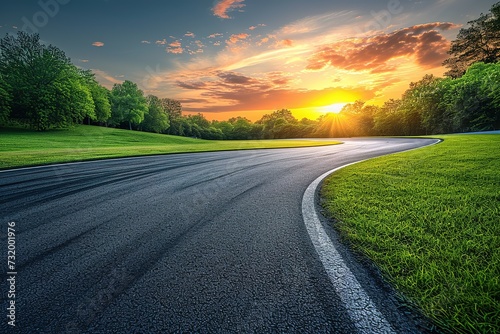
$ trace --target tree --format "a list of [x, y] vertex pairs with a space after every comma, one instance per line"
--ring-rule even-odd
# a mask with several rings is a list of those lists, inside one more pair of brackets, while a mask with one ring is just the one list
[[183, 135], [180, 133], [183, 133], [185, 128], [184, 123], [181, 119], [182, 117], [182, 106], [180, 102], [176, 100], [167, 98], [160, 99], [160, 101], [164, 110], [167, 114], [170, 122], [170, 126], [167, 133], [174, 135]]
[[95, 120], [98, 122], [103, 123], [107, 121], [111, 116], [111, 105], [109, 99], [109, 90], [106, 88], [96, 83], [90, 84], [90, 91], [94, 102], [95, 108]]
[[401, 104], [401, 100], [389, 99], [391, 100], [386, 101], [382, 107], [378, 109], [377, 113], [374, 116], [374, 130], [377, 135], [402, 135], [402, 127], [401, 116], [399, 113], [399, 108]]
[[234, 118], [230, 118], [229, 123], [233, 126], [233, 130], [231, 135], [231, 139], [241, 140], [245, 140], [252, 139], [252, 130], [253, 126], [250, 120], [247, 119], [243, 117], [238, 117]]
[[214, 120], [211, 125], [222, 132], [223, 138], [221, 139], [235, 139], [233, 136], [234, 127], [232, 123], [229, 121], [220, 121]]
[[364, 136], [368, 135], [372, 133], [373, 125], [373, 116], [375, 111], [374, 106], [370, 106], [366, 105], [364, 101], [357, 100], [353, 103], [347, 104], [343, 107], [340, 113], [344, 119], [344, 123], [342, 136]]
[[60, 80], [42, 90], [47, 92], [42, 96], [45, 96], [44, 102], [46, 103], [45, 107], [52, 110], [48, 115], [47, 122], [52, 126], [59, 127], [63, 127], [68, 125], [81, 123], [86, 116], [92, 119], [96, 119], [95, 111], [95, 107], [90, 90], [86, 84], [85, 80], [75, 66], [71, 65], [62, 74]]
[[291, 136], [290, 132], [289, 134], [290, 127], [286, 126], [288, 124], [297, 124], [298, 120], [293, 116], [290, 110], [285, 109], [281, 109], [273, 112], [274, 113], [264, 115], [257, 123], [263, 125], [263, 138], [274, 139], [282, 138], [286, 138]]
[[150, 95], [146, 98], [148, 106], [148, 110], [144, 117], [144, 120], [141, 125], [143, 130], [146, 131], [158, 133], [161, 133], [167, 130], [170, 124], [169, 121], [168, 116], [164, 109], [159, 98], [153, 95]]
[[[439, 108], [441, 95], [439, 93], [439, 84], [442, 79], [437, 78], [432, 75], [425, 75], [420, 81], [410, 83], [408, 91], [406, 90], [401, 99], [401, 103], [398, 108], [398, 112], [401, 118], [402, 134], [407, 135], [413, 135], [428, 134], [432, 128], [440, 124], [434, 124], [430, 122], [438, 121], [440, 115], [438, 115], [442, 110]], [[425, 127], [424, 124], [424, 117], [425, 119]], [[444, 121], [442, 118], [440, 121]]]
[[181, 102], [176, 100], [167, 98], [164, 98], [160, 100], [161, 105], [167, 114], [168, 114], [170, 119], [175, 119], [181, 117], [182, 113], [182, 107]]
[[470, 65], [476, 62], [494, 63], [500, 60], [500, 2], [498, 2], [491, 7], [490, 13], [486, 14], [481, 14], [478, 19], [468, 22], [469, 27], [461, 29], [456, 39], [452, 43], [449, 52], [447, 52], [452, 56], [446, 60], [443, 65], [450, 70], [444, 75], [454, 78], [462, 76]]
[[111, 100], [112, 120], [114, 124], [127, 123], [130, 130], [132, 130], [132, 124], [139, 125], [144, 119], [145, 114], [148, 110], [148, 105], [143, 93], [136, 84], [127, 80], [120, 84], [115, 84], [112, 89], [111, 94]]
[[[109, 90], [99, 84], [95, 78], [95, 74], [88, 70], [78, 70], [91, 94], [94, 104], [95, 109], [94, 110], [95, 117], [92, 119], [101, 123], [106, 122], [111, 116], [111, 105], [109, 99]], [[89, 120], [91, 119], [89, 116]]]
[[87, 116], [93, 117], [93, 102], [88, 97], [88, 92], [74, 66], [66, 56], [63, 51], [54, 46], [41, 44], [38, 33], [31, 35], [21, 31], [15, 36], [8, 35], [0, 40], [0, 73], [10, 89], [12, 100], [10, 118], [29, 125], [38, 130], [45, 130], [51, 127], [66, 126], [81, 122]]
[[448, 116], [451, 120], [453, 125], [453, 131], [457, 131], [461, 132], [472, 131], [492, 130], [500, 128], [500, 64], [492, 64], [476, 63], [469, 68], [464, 76], [458, 79], [446, 81], [445, 84], [444, 104]]
[[425, 134], [435, 134], [448, 133], [453, 131], [452, 123], [444, 103], [447, 83], [453, 80], [449, 78], [444, 79], [442, 78], [431, 77], [433, 78], [425, 83], [427, 84], [421, 86], [416, 93], [417, 97], [416, 102], [420, 110], [420, 116], [421, 128], [424, 130]]

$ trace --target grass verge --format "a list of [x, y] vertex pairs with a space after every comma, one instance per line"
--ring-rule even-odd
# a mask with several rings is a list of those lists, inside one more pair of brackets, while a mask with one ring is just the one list
[[500, 333], [500, 135], [443, 135], [444, 143], [427, 148], [379, 158], [351, 166], [339, 171], [326, 180], [322, 189], [323, 205], [343, 239], [355, 249], [373, 261], [398, 291], [444, 329], [459, 333]]
[[211, 141], [175, 136], [162, 135], [142, 132], [83, 125], [67, 130], [55, 130], [44, 132], [37, 132], [23, 129], [5, 128], [0, 129], [0, 169], [64, 162], [91, 160], [97, 159], [175, 153], [254, 149], [303, 147], [341, 144], [337, 141], [313, 140], [262, 140], [240, 141]]

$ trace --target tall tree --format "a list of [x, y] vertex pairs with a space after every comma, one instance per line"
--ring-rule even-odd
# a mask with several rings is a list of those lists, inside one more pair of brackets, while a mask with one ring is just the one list
[[494, 63], [500, 60], [500, 2], [498, 2], [491, 7], [490, 13], [486, 14], [481, 14], [478, 19], [468, 22], [469, 27], [461, 29], [456, 39], [452, 43], [449, 52], [447, 52], [452, 56], [445, 61], [444, 64], [450, 70], [444, 74], [455, 79], [462, 76], [470, 65], [476, 62]]
[[464, 76], [458, 79], [452, 80], [445, 82], [446, 88], [443, 100], [446, 107], [447, 113], [451, 120], [453, 125], [453, 131], [465, 132], [470, 131], [495, 130], [500, 128], [500, 64], [492, 64], [476, 63], [469, 68]]
[[17, 36], [8, 35], [0, 40], [0, 72], [10, 89], [12, 100], [10, 117], [22, 123], [26, 123], [38, 130], [43, 130], [56, 126], [66, 126], [81, 122], [88, 115], [92, 117], [91, 101], [88, 97], [88, 91], [82, 83], [77, 71], [63, 51], [54, 46], [42, 44], [38, 34], [30, 34], [23, 32], [18, 32]]
[[378, 109], [376, 114], [374, 116], [374, 130], [377, 135], [403, 135], [402, 126], [402, 118], [399, 109], [401, 105], [401, 100], [397, 99], [391, 99], [386, 101], [382, 107]]
[[175, 119], [181, 117], [182, 113], [182, 107], [181, 102], [176, 100], [167, 98], [164, 98], [160, 100], [162, 106], [166, 113], [168, 114], [170, 119]]
[[95, 74], [88, 70], [78, 70], [87, 87], [91, 94], [94, 104], [95, 109], [94, 110], [95, 117], [92, 120], [102, 123], [106, 122], [111, 116], [111, 105], [109, 99], [109, 90], [99, 84], [95, 78]]
[[149, 95], [146, 99], [148, 104], [148, 110], [141, 125], [144, 131], [159, 133], [161, 133], [168, 129], [170, 123], [169, 122], [168, 116], [163, 107], [159, 98], [153, 95]]
[[148, 110], [148, 105], [143, 93], [136, 84], [127, 80], [120, 84], [115, 84], [111, 91], [112, 120], [116, 124], [127, 123], [130, 130], [132, 130], [132, 124], [139, 125], [144, 119], [145, 114]]
[[186, 127], [186, 123], [182, 116], [182, 107], [181, 102], [176, 100], [167, 98], [160, 99], [160, 101], [164, 110], [167, 114], [169, 118], [170, 126], [167, 131], [168, 134], [177, 135], [184, 135], [185, 131], [189, 131]]

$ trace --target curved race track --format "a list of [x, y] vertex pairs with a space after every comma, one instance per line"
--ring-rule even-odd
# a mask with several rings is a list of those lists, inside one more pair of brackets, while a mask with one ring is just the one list
[[[185, 154], [111, 160], [22, 169], [0, 172], [1, 203], [0, 207], [1, 247], [6, 250], [7, 222], [16, 222], [16, 330], [21, 333], [52, 332], [56, 333], [253, 332], [352, 333], [356, 330], [342, 301], [336, 294], [310, 240], [302, 218], [302, 197], [309, 184], [324, 172], [350, 162], [431, 144], [431, 139], [347, 139], [343, 145], [309, 148]], [[400, 315], [387, 291], [379, 291], [361, 269], [351, 269], [396, 332], [416, 332], [413, 321]], [[4, 314], [1, 332], [9, 329]], [[2, 256], [2, 272], [6, 273], [6, 256]], [[4, 313], [8, 302], [2, 295]], [[2, 287], [3, 294], [7, 286], [4, 280]]]

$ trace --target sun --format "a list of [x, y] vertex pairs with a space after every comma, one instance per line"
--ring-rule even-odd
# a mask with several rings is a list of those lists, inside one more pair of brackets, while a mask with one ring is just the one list
[[340, 113], [343, 108], [347, 103], [333, 103], [335, 104], [328, 105], [320, 108], [321, 111], [325, 113], [333, 113], [337, 114]]

